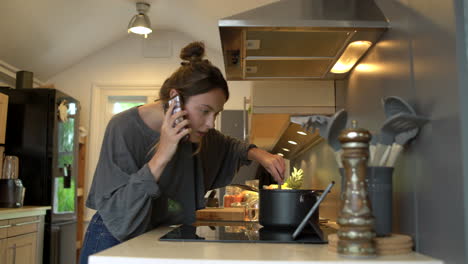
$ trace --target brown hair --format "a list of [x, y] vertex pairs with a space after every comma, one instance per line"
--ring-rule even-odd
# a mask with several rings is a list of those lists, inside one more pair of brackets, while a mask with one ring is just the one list
[[167, 103], [170, 98], [170, 90], [175, 89], [183, 101], [183, 102], [187, 102], [188, 98], [195, 95], [202, 94], [214, 89], [221, 89], [224, 93], [227, 101], [229, 97], [229, 93], [227, 83], [220, 70], [209, 61], [203, 58], [205, 54], [205, 45], [201, 42], [192, 42], [186, 46], [181, 50], [180, 57], [183, 61], [180, 66], [170, 77], [166, 79], [161, 88], [159, 94], [159, 98], [163, 103]]
[[[175, 88], [184, 103], [192, 96], [205, 93], [215, 89], [221, 89], [224, 93], [227, 101], [229, 97], [228, 85], [220, 70], [209, 61], [203, 58], [205, 54], [205, 45], [201, 42], [192, 42], [186, 46], [181, 50], [180, 57], [183, 61], [180, 66], [170, 77], [166, 79], [161, 88], [159, 94], [159, 99], [165, 106], [170, 98], [170, 90]], [[202, 140], [193, 155], [199, 153], [202, 147]], [[153, 150], [157, 148], [159, 144], [159, 140], [152, 149]]]

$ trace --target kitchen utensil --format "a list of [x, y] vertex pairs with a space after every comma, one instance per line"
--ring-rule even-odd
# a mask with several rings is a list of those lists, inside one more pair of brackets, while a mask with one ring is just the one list
[[23, 206], [23, 202], [24, 192], [25, 189], [20, 179], [13, 179], [0, 179], [0, 208], [17, 208]]
[[[378, 236], [383, 236], [391, 233], [392, 223], [392, 180], [393, 168], [385, 167], [378, 167], [368, 166], [366, 170], [366, 175], [365, 182], [367, 189], [367, 193], [375, 220], [375, 231]], [[344, 169], [340, 169], [341, 183], [341, 191], [340, 196], [342, 200], [346, 199], [344, 193], [346, 190], [346, 181], [344, 173]]]
[[388, 96], [390, 97], [385, 97], [382, 101], [384, 107], [384, 111], [387, 118], [389, 118], [397, 114], [402, 113], [412, 114], [416, 115], [416, 113], [412, 107], [405, 101], [401, 98], [396, 96]]
[[18, 170], [19, 162], [18, 157], [14, 156], [5, 156], [4, 160], [3, 169], [3, 177], [6, 179], [17, 179], [18, 177]]
[[373, 164], [373, 160], [375, 156], [375, 151], [377, 142], [380, 135], [376, 133], [375, 132], [372, 136], [371, 140], [369, 144], [369, 164]]
[[[401, 98], [396, 96], [389, 96], [382, 99], [382, 103], [384, 108], [385, 116], [388, 118], [384, 124], [395, 116], [402, 113], [410, 114], [414, 115], [416, 114], [413, 108], [405, 101]], [[393, 143], [394, 137], [389, 135], [390, 134], [386, 134], [382, 136], [382, 140], [378, 142], [384, 143], [383, 144], [378, 145], [378, 150], [373, 150], [373, 155], [371, 152], [370, 165], [373, 166], [384, 166], [390, 152], [390, 145]]]
[[395, 142], [392, 146], [390, 154], [388, 159], [386, 162], [386, 167], [393, 167], [397, 158], [402, 150], [404, 145], [410, 140], [416, 136], [419, 131], [418, 127], [410, 130], [403, 132], [399, 134], [395, 137]]
[[321, 137], [327, 140], [329, 145], [332, 147], [338, 166], [342, 167], [341, 160], [341, 145], [338, 139], [338, 136], [343, 129], [345, 128], [347, 120], [347, 113], [343, 108], [335, 113], [332, 117], [328, 117], [323, 115], [301, 116], [294, 116], [290, 118], [291, 122], [301, 125], [305, 130], [310, 130], [312, 134], [318, 130]]
[[338, 137], [343, 129], [346, 127], [347, 119], [347, 113], [343, 108], [337, 112], [328, 120], [328, 124], [326, 129], [327, 133], [326, 138], [329, 144], [334, 151], [335, 158], [337, 163], [340, 168], [343, 167], [341, 159], [342, 150], [340, 140], [339, 142]]
[[[288, 228], [295, 229], [301, 222], [307, 214], [310, 209], [316, 203], [318, 194], [323, 191], [316, 190], [294, 189], [261, 189], [259, 195], [259, 221], [261, 225], [270, 228]], [[312, 215], [312, 221], [318, 222], [318, 210]]]
[[313, 133], [315, 133], [318, 129], [321, 137], [326, 138], [327, 136], [327, 128], [328, 122], [331, 118], [321, 115], [312, 115], [310, 116], [292, 116], [290, 119], [291, 122], [301, 125], [305, 130], [309, 130]]
[[421, 126], [426, 123], [429, 119], [423, 117], [411, 114], [404, 113], [400, 113], [389, 118], [385, 121], [381, 129], [380, 141], [376, 146], [374, 162], [370, 166], [383, 166], [386, 160], [382, 159], [385, 158], [384, 154], [386, 150], [393, 142], [396, 135], [402, 132], [417, 128]]
[[[296, 239], [299, 234], [301, 233], [305, 226], [308, 221], [309, 223], [309, 220], [310, 218], [317, 209], [320, 204], [324, 199], [333, 186], [335, 182], [333, 180], [327, 187], [318, 200], [310, 210], [307, 214], [294, 232], [292, 236], [293, 239]], [[315, 230], [315, 225], [311, 224], [314, 228]], [[319, 230], [317, 230], [315, 231], [319, 233]]]

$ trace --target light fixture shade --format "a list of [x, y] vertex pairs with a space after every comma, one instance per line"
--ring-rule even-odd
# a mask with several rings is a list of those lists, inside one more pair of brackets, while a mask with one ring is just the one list
[[145, 34], [143, 35], [149, 34], [152, 32], [151, 25], [149, 18], [144, 14], [136, 14], [131, 20], [128, 26], [128, 30], [136, 34]]
[[151, 6], [147, 3], [140, 2], [136, 4], [136, 7], [138, 14], [132, 17], [131, 21], [130, 21], [128, 26], [128, 30], [129, 34], [131, 32], [137, 34], [145, 35], [145, 37], [152, 32], [151, 25], [149, 18], [145, 13], [149, 10], [150, 7]]
[[350, 43], [345, 50], [341, 56], [331, 70], [332, 73], [339, 74], [348, 72], [364, 54], [368, 50], [373, 43], [369, 41], [355, 41]]

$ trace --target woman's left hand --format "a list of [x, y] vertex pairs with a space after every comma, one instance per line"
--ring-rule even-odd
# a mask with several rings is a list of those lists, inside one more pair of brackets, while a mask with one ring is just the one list
[[279, 184], [283, 184], [284, 180], [285, 167], [285, 163], [283, 157], [279, 155], [275, 155], [258, 148], [253, 148], [249, 150], [248, 156], [250, 160], [255, 160], [261, 164], [274, 178]]

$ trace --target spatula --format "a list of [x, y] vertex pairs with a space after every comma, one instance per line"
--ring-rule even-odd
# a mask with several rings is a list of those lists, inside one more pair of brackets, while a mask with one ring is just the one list
[[404, 145], [410, 140], [416, 136], [419, 131], [419, 129], [417, 128], [413, 128], [413, 129], [403, 132], [399, 134], [395, 137], [395, 142], [392, 146], [390, 154], [388, 159], [385, 164], [386, 167], [393, 167], [397, 159], [397, 158], [402, 150]]
[[379, 134], [375, 133], [373, 133], [372, 136], [369, 146], [369, 165], [373, 164], [373, 160], [375, 156], [375, 153], [376, 145], [378, 141]]
[[376, 147], [376, 151], [374, 161], [374, 166], [381, 166], [385, 165], [386, 158], [384, 154], [386, 150], [393, 142], [397, 134], [416, 128], [418, 128], [425, 124], [428, 120], [428, 119], [417, 115], [404, 113], [400, 113], [393, 116], [387, 119], [384, 123], [381, 129], [381, 134], [380, 141]]
[[412, 107], [406, 101], [399, 97], [395, 96], [390, 96], [382, 99], [383, 104], [386, 117], [388, 118], [397, 114], [402, 113], [412, 114], [416, 115], [416, 113]]

